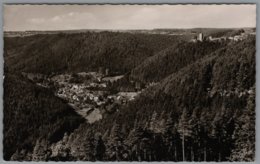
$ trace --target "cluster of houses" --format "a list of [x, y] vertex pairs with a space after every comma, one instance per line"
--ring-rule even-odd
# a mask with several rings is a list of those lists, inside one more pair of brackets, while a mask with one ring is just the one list
[[[67, 83], [67, 84], [60, 86], [57, 91], [56, 95], [66, 100], [70, 103], [80, 105], [82, 105], [78, 107], [82, 108], [89, 107], [88, 103], [89, 104], [96, 105], [101, 105], [102, 103], [101, 98], [103, 94], [104, 91], [92, 91], [88, 89], [88, 87], [83, 84], [73, 84]], [[86, 105], [88, 106], [85, 106]]]
[[114, 82], [124, 77], [123, 76], [107, 77], [102, 77], [99, 73], [93, 72], [88, 73], [80, 73], [76, 74], [81, 77], [79, 78], [86, 77], [91, 75], [91, 80], [86, 81], [82, 83], [73, 83], [70, 79], [72, 75], [57, 75], [52, 78], [57, 88], [56, 95], [57, 96], [67, 101], [69, 105], [73, 107], [76, 111], [84, 117], [91, 122], [93, 122], [102, 118], [100, 114], [105, 111], [109, 112], [116, 111], [120, 105], [124, 105], [131, 101], [135, 99], [135, 97], [142, 91], [136, 92], [125, 92], [111, 93], [106, 89], [108, 84], [109, 83]]
[[129, 91], [124, 90], [114, 93], [109, 90], [109, 86], [121, 79], [124, 78], [124, 75], [114, 76], [109, 76], [109, 69], [101, 69], [97, 72], [82, 72], [75, 74], [64, 74], [48, 76], [42, 75], [41, 74], [25, 73], [23, 71], [22, 75], [35, 83], [39, 86], [48, 88], [53, 87], [55, 88], [55, 95], [66, 101], [77, 113], [83, 116], [87, 120], [91, 123], [96, 121], [102, 118], [102, 112], [112, 112], [118, 110], [120, 105], [124, 105], [133, 100], [142, 92], [140, 83], [131, 80], [132, 83], [135, 84], [135, 90]]

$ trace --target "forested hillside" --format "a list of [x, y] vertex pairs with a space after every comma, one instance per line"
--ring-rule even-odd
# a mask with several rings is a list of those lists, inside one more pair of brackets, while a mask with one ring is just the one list
[[4, 87], [4, 121], [3, 119], [4, 127], [4, 139], [3, 143], [4, 147], [4, 159], [8, 161], [15, 152], [21, 153], [21, 152], [25, 153], [19, 157], [15, 157], [19, 160], [25, 159], [25, 155], [29, 155], [32, 151], [34, 147], [36, 142], [39, 138], [43, 138], [47, 139], [51, 143], [56, 142], [63, 138], [64, 132], [70, 133], [82, 123], [85, 120], [77, 114], [67, 105], [62, 100], [55, 97], [51, 91], [44, 88], [39, 87], [20, 76], [12, 75], [9, 74], [5, 76]]
[[168, 47], [176, 44], [182, 40], [187, 39], [182, 36], [156, 35], [139, 34], [119, 33], [106, 32], [96, 33], [86, 32], [88, 33], [70, 34], [36, 35], [23, 38], [5, 38], [5, 60], [6, 62], [5, 69], [12, 72], [19, 71], [49, 74], [53, 72], [55, 73], [70, 72], [97, 71], [99, 67], [108, 68], [111, 73], [122, 74], [127, 72], [141, 63], [143, 60]]
[[86, 153], [72, 154], [74, 158], [80, 160], [118, 160], [151, 161], [180, 161], [184, 160], [193, 161], [222, 161], [233, 160], [252, 161], [254, 158], [254, 142], [255, 138], [254, 127], [255, 118], [254, 114], [255, 106], [255, 39], [249, 39], [249, 40], [234, 44], [230, 44], [225, 48], [201, 59], [164, 79], [161, 83], [148, 89], [143, 93], [134, 101], [114, 115], [107, 116], [107, 118], [93, 125], [84, 124], [72, 134], [66, 146], [70, 148], [72, 152], [80, 150]]
[[[66, 161], [80, 160], [89, 161], [253, 161], [255, 157], [255, 72], [255, 37], [250, 35], [242, 41], [227, 41], [213, 42], [207, 41], [189, 42], [188, 36], [176, 35], [178, 36], [153, 34], [105, 32], [86, 32], [78, 34], [46, 34], [12, 38], [5, 38], [4, 120], [4, 159], [9, 160]], [[100, 119], [90, 124], [74, 111], [71, 107], [76, 104], [83, 109], [76, 109], [81, 113], [99, 112]], [[41, 80], [30, 81], [20, 74], [33, 73], [29, 75], [45, 74]], [[234, 30], [220, 30], [214, 33], [209, 29], [209, 34], [224, 35], [237, 32]], [[109, 69], [109, 75], [98, 73], [100, 67]], [[127, 94], [130, 98], [120, 101], [123, 96]], [[64, 95], [67, 99], [61, 99], [56, 95]], [[83, 72], [80, 77], [76, 72]], [[54, 94], [54, 89], [60, 92]], [[102, 81], [105, 77], [108, 82]], [[49, 89], [47, 83], [51, 83]]]
[[182, 42], [176, 45], [170, 47], [145, 60], [145, 61], [132, 70], [131, 75], [134, 79], [137, 79], [143, 82], [157, 82], [161, 80], [169, 75], [194, 62], [207, 55], [209, 55], [213, 52], [220, 48], [225, 47], [227, 43], [222, 43], [208, 42], [204, 41], [206, 42], [191, 43], [193, 42]]

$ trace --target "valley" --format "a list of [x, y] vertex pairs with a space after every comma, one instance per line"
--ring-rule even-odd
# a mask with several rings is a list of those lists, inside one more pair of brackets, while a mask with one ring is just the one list
[[30, 79], [34, 83], [39, 86], [45, 88], [52, 88], [54, 91], [54, 95], [66, 101], [68, 105], [72, 107], [77, 113], [87, 120], [87, 122], [92, 123], [101, 119], [105, 114], [109, 113], [113, 113], [119, 110], [119, 106], [125, 105], [130, 101], [134, 100], [144, 89], [139, 88], [136, 82], [132, 81], [132, 85], [134, 84], [136, 85], [133, 91], [111, 91], [111, 86], [117, 81], [123, 78], [125, 75], [115, 76], [105, 76], [104, 74], [96, 72], [79, 72], [81, 73], [67, 74], [63, 74], [55, 75], [51, 77], [47, 77], [41, 74], [23, 73], [23, 77]]
[[83, 31], [43, 32], [11, 33], [4, 38], [5, 43], [4, 54], [5, 59], [4, 106], [4, 147], [6, 160], [65, 161], [242, 161], [251, 161], [254, 157], [254, 142], [248, 142], [254, 140], [255, 110], [255, 28], [235, 29], [218, 29], [196, 28], [194, 29], [161, 29], [129, 31]]

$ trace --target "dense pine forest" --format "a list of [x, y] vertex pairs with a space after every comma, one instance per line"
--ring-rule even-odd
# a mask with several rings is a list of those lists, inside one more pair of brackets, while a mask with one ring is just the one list
[[26, 79], [20, 76], [16, 75], [11, 75], [7, 74], [5, 77], [4, 86], [5, 90], [4, 103], [5, 110], [4, 111], [4, 150], [6, 159], [10, 158], [12, 154], [16, 151], [20, 151], [26, 148], [28, 151], [32, 151], [37, 139], [44, 138], [51, 142], [56, 142], [63, 138], [63, 134], [66, 132], [71, 132], [76, 128], [85, 120], [78, 115], [65, 103], [61, 100], [54, 96], [52, 92], [48, 90], [36, 86]]
[[[42, 34], [24, 37], [6, 37], [4, 51], [5, 62], [4, 97], [4, 160], [63, 161], [209, 161], [253, 161], [255, 157], [255, 53], [255, 35], [250, 35], [241, 41], [232, 41], [228, 40], [215, 42], [207, 40], [199, 42], [189, 42], [193, 35], [171, 35], [107, 32], [87, 32], [78, 34]], [[101, 71], [106, 77], [123, 75], [114, 82], [108, 81], [106, 88], [101, 90], [111, 95], [121, 91], [138, 93], [134, 99], [122, 105], [115, 104], [102, 106], [102, 119], [90, 124], [70, 106], [67, 100], [62, 99], [55, 94], [58, 90], [58, 84], [52, 82], [50, 87], [42, 87], [45, 82], [57, 75], [72, 74], [73, 79], [78, 78], [77, 73], [86, 72], [100, 72], [101, 67], [105, 72]], [[210, 29], [210, 34], [214, 36], [233, 36], [245, 31], [229, 29], [221, 31]], [[22, 74], [29, 73], [42, 76], [43, 80], [28, 79]], [[193, 29], [197, 32], [203, 32], [203, 29]], [[72, 80], [69, 82], [73, 84], [80, 83]], [[92, 92], [98, 90], [92, 86]], [[97, 99], [104, 99], [103, 95]], [[88, 75], [86, 80], [91, 81]], [[96, 104], [95, 109], [100, 107]]]
[[[90, 33], [68, 34], [64, 33], [49, 35], [38, 35], [21, 38], [5, 38], [6, 50], [5, 48], [5, 57], [8, 58], [6, 68], [10, 71], [19, 71], [39, 73], [47, 74], [61, 72], [73, 72], [94, 71], [99, 67], [105, 67], [110, 69], [112, 73], [119, 74], [128, 72], [135, 67], [140, 64], [143, 60], [168, 47], [176, 44], [182, 40], [184, 40], [189, 37], [176, 37], [161, 35], [134, 34], [105, 32], [97, 33]], [[16, 46], [14, 50], [12, 46]], [[6, 49], [11, 49], [10, 52]]]

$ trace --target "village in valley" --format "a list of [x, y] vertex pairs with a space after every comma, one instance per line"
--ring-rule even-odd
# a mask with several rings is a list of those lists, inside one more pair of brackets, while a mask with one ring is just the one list
[[97, 72], [84, 72], [69, 74], [61, 74], [55, 75], [48, 77], [44, 75], [40, 74], [27, 73], [23, 73], [23, 75], [36, 84], [41, 87], [54, 89], [54, 94], [58, 97], [66, 101], [67, 104], [72, 107], [75, 111], [86, 119], [88, 123], [93, 123], [101, 119], [105, 113], [111, 113], [115, 112], [119, 110], [119, 106], [124, 105], [133, 100], [143, 91], [145, 87], [139, 82], [127, 79], [128, 82], [131, 89], [125, 89], [118, 90], [112, 89], [116, 83], [124, 78], [130, 78], [123, 75], [109, 76], [109, 69], [101, 69]]
[[256, 34], [257, 3], [243, 4], [206, 4], [192, 3], [143, 5], [139, 4], [104, 4], [100, 5], [56, 4], [24, 4], [3, 4], [4, 23], [2, 37], [4, 43], [3, 50], [3, 132], [3, 160], [23, 162], [37, 161], [46, 162], [65, 161], [118, 162], [182, 162], [254, 162], [256, 155], [256, 72], [257, 39]]
[[[54, 92], [55, 95], [65, 101], [70, 106], [79, 114], [85, 118], [89, 123], [93, 123], [103, 118], [105, 114], [114, 112], [118, 111], [121, 105], [125, 105], [129, 102], [135, 99], [144, 89], [157, 83], [151, 83], [143, 84], [130, 78], [129, 74], [119, 74], [111, 73], [108, 68], [100, 67], [97, 71], [89, 72], [70, 73], [62, 74], [55, 74], [47, 76], [42, 74], [26, 73], [22, 73], [23, 77], [24, 76], [41, 87], [47, 88], [51, 88]], [[251, 35], [255, 35], [255, 32], [241, 30], [238, 34], [231, 36], [212, 37], [211, 35], [207, 35], [201, 32], [194, 36], [190, 41], [194, 43], [201, 42], [217, 42], [230, 41], [234, 42], [241, 41], [245, 39]]]

